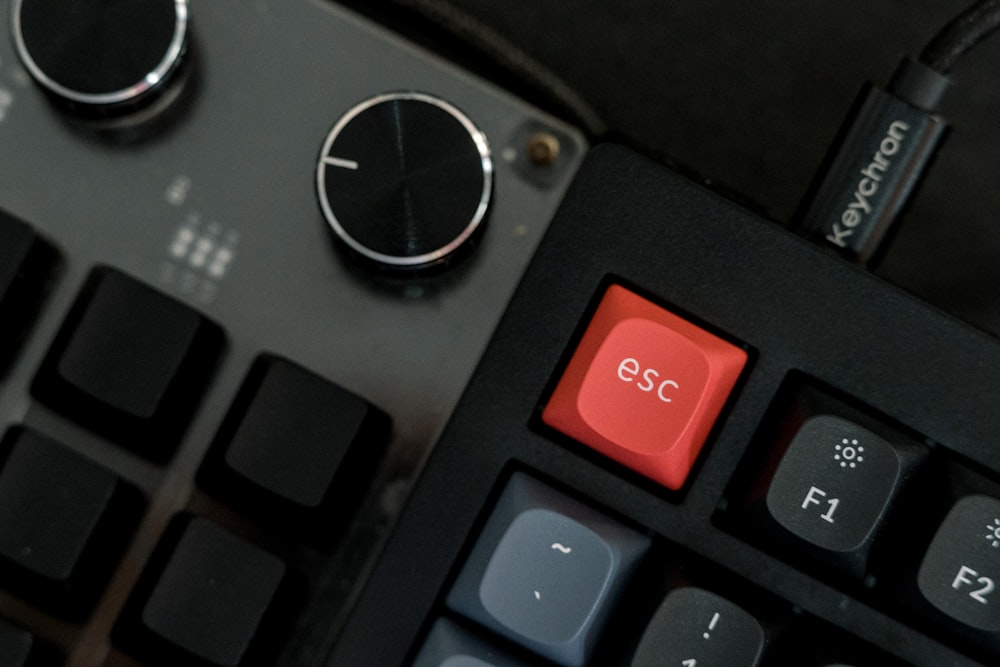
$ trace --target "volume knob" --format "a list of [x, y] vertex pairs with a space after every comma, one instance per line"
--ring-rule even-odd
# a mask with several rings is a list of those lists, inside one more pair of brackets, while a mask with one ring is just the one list
[[128, 109], [147, 102], [163, 89], [178, 67], [186, 50], [188, 29], [188, 0], [14, 0], [12, 7], [13, 37], [19, 55], [25, 67], [38, 84], [56, 99], [86, 113], [106, 114]]
[[321, 207], [332, 232], [359, 256], [384, 268], [414, 270], [444, 264], [469, 243], [484, 222], [492, 191], [493, 164], [485, 136], [459, 109], [437, 97], [413, 92], [383, 94], [357, 105], [337, 122], [324, 143], [317, 170], [317, 187]]

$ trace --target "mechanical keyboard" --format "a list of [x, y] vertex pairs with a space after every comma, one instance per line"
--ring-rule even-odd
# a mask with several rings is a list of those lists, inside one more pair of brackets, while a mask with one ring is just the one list
[[81, 68], [48, 38], [45, 0], [12, 0], [0, 9], [0, 199], [0, 665], [227, 665], [476, 667], [790, 665], [813, 667], [988, 665], [1000, 660], [1000, 456], [996, 405], [1000, 352], [997, 341], [628, 149], [606, 144], [589, 151], [576, 130], [332, 4], [318, 0], [164, 0], [155, 14], [111, 14], [98, 26], [68, 12], [59, 30], [121, 40], [141, 72]]
[[146, 3], [15, 1], [0, 3], [0, 434], [0, 665], [319, 665], [416, 473], [443, 427], [586, 150], [577, 130], [340, 7], [321, 0], [164, 0]]
[[329, 665], [476, 665], [782, 666], [989, 665], [1000, 659], [1000, 608], [995, 591], [1000, 568], [1000, 428], [996, 408], [1000, 353], [996, 340], [625, 148], [605, 144], [591, 150], [417, 486], [334, 650]]

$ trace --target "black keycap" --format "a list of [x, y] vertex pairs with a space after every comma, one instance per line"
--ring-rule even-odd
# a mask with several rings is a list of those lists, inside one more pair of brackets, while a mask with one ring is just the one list
[[900, 486], [911, 471], [915, 457], [851, 421], [832, 415], [818, 415], [807, 419], [796, 433], [778, 465], [767, 491], [766, 506], [775, 521], [810, 546], [836, 557], [845, 570], [859, 577], [864, 574], [874, 539]]
[[55, 648], [39, 640], [29, 632], [5, 620], [0, 619], [0, 667], [55, 667], [62, 664], [61, 656]]
[[924, 557], [918, 575], [918, 585], [922, 594], [938, 609], [959, 622], [976, 629], [992, 633], [1000, 632], [1000, 591], [996, 588], [1000, 580], [1000, 500], [986, 496], [965, 496], [955, 504], [939, 528]]
[[45, 280], [55, 258], [55, 253], [28, 225], [0, 210], [0, 372], [8, 365], [36, 309], [45, 284]]
[[155, 461], [168, 458], [217, 359], [224, 338], [221, 329], [194, 309], [112, 268], [98, 268], [92, 271], [37, 375], [32, 390], [37, 398], [81, 423]]
[[762, 628], [756, 619], [738, 606], [711, 592], [696, 588], [679, 588], [669, 593], [649, 623], [634, 656], [631, 667], [658, 667], [664, 665], [675, 665], [679, 667], [695, 667], [715, 665], [730, 667], [753, 667], [760, 662], [765, 643], [765, 636]]
[[129, 649], [147, 662], [158, 665], [210, 665], [214, 667], [235, 667], [250, 664], [267, 664], [273, 647], [267, 646], [269, 630], [273, 630], [279, 614], [285, 611], [282, 599], [287, 589], [289, 572], [285, 562], [203, 517], [182, 517], [175, 521], [154, 559], [154, 564], [127, 607], [125, 623], [118, 633]]
[[28, 632], [0, 619], [0, 665], [7, 667], [26, 667], [35, 642], [34, 637]]
[[519, 472], [510, 480], [446, 600], [449, 607], [564, 667], [579, 667], [586, 664], [622, 590], [650, 543], [647, 537]]
[[0, 473], [0, 574], [4, 587], [38, 605], [66, 615], [79, 616], [91, 606], [126, 545], [141, 514], [143, 502], [139, 492], [112, 472], [63, 445], [28, 429], [16, 428], [9, 431], [1, 443], [5, 456]]
[[508, 650], [497, 647], [481, 634], [473, 633], [451, 620], [442, 618], [436, 621], [411, 667], [533, 667], [540, 664], [536, 661], [529, 661], [513, 656]]
[[288, 360], [270, 355], [262, 355], [255, 362], [219, 432], [202, 472], [202, 479], [207, 487], [237, 504], [254, 505], [266, 512], [272, 509], [280, 520], [348, 514], [366, 488], [372, 471], [384, 448], [389, 422], [386, 415], [358, 396]]

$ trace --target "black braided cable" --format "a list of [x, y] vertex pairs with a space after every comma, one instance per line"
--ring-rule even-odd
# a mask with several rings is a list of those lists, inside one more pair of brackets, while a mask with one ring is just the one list
[[983, 0], [973, 5], [946, 25], [928, 44], [921, 53], [919, 60], [936, 71], [947, 74], [951, 70], [958, 58], [976, 44], [1000, 28], [1000, 0]]

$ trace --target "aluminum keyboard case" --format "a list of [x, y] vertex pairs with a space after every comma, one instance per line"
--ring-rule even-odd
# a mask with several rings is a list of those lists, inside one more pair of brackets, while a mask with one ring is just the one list
[[[183, 508], [212, 512], [193, 489], [193, 474], [253, 358], [264, 350], [286, 356], [369, 400], [392, 417], [393, 440], [362, 520], [335, 554], [304, 555], [319, 579], [314, 644], [333, 626], [335, 614], [370, 553], [394, 515], [413, 475], [443, 427], [587, 147], [580, 133], [480, 79], [329, 2], [317, 0], [191, 0], [192, 57], [187, 91], [159, 126], [94, 130], [50, 103], [22, 68], [11, 44], [9, 2], [0, 2], [0, 207], [30, 224], [57, 247], [62, 259], [48, 297], [16, 362], [0, 380], [0, 426], [27, 423], [94, 457], [136, 483], [151, 498], [151, 510], [127, 560], [143, 562], [172, 513]], [[315, 168], [324, 139], [336, 121], [360, 101], [391, 91], [421, 91], [449, 101], [469, 116], [489, 140], [495, 165], [494, 196], [486, 229], [473, 253], [452, 269], [425, 279], [389, 280], [351, 262], [335, 245], [317, 202]], [[196, 307], [225, 328], [228, 340], [225, 356], [176, 455], [167, 467], [151, 464], [96, 437], [31, 400], [28, 385], [88, 270], [99, 262], [112, 265]], [[173, 247], [185, 230], [227, 245], [232, 253], [222, 275], [211, 275]], [[537, 169], [527, 163], [525, 138], [539, 128], [556, 133], [563, 145], [554, 167]], [[101, 608], [79, 645], [100, 645], [135, 571], [130, 570]], [[16, 616], [20, 603], [0, 594], [0, 615]], [[41, 632], [63, 642], [73, 634], [57, 627]]]

